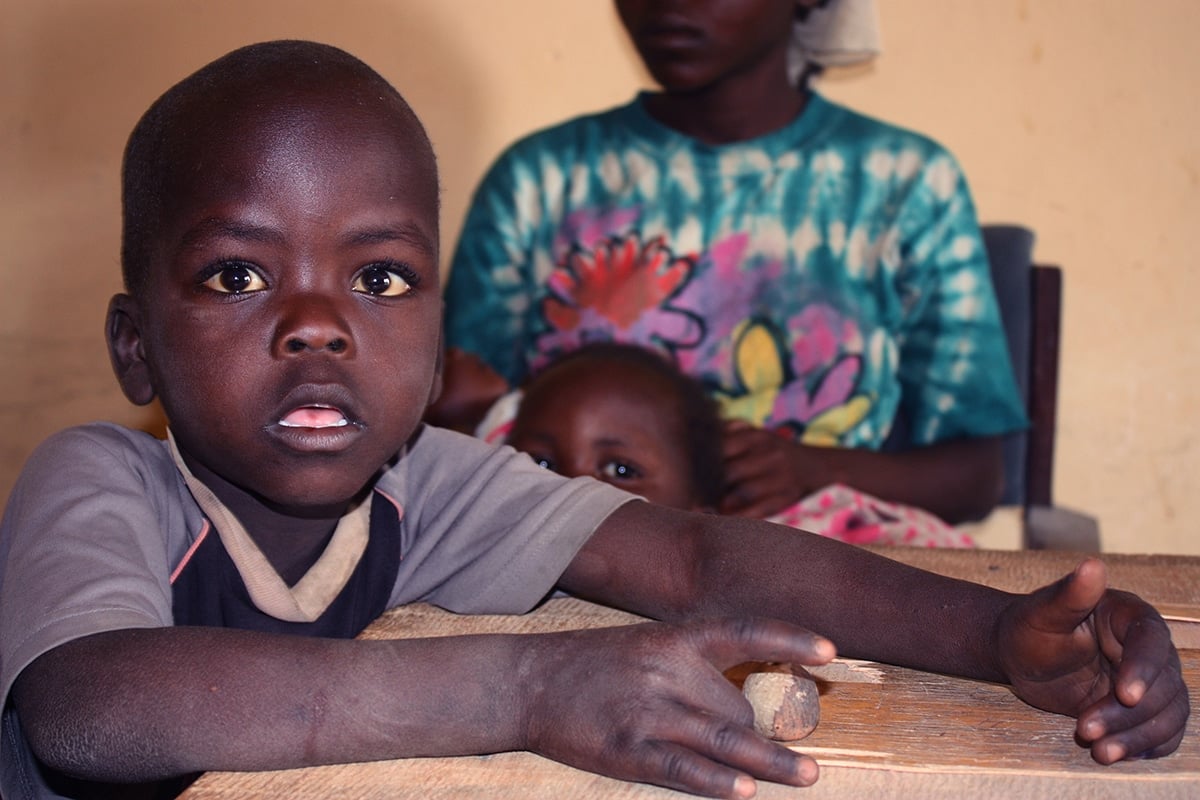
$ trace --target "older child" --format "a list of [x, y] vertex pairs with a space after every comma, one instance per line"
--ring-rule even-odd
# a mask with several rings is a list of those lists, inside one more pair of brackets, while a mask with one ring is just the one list
[[[170, 89], [137, 124], [127, 148], [123, 174], [124, 292], [111, 300], [106, 333], [119, 385], [135, 404], [160, 400], [173, 436], [168, 442], [104, 423], [70, 429], [49, 439], [29, 460], [0, 523], [0, 791], [6, 799], [127, 793], [128, 786], [212, 769], [258, 770], [337, 762], [527, 749], [588, 770], [714, 796], [750, 797], [758, 779], [805, 786], [817, 779], [817, 763], [754, 734], [750, 709], [720, 670], [747, 659], [821, 663], [840, 653], [1005, 682], [1036, 707], [1078, 717], [1076, 731], [1102, 764], [1177, 748], [1189, 711], [1177, 655], [1160, 615], [1137, 597], [1106, 589], [1103, 564], [1089, 559], [1063, 580], [1030, 595], [1014, 595], [926, 573], [818, 536], [780, 536], [769, 524], [663, 508], [591, 479], [567, 479], [536, 467], [525, 455], [419, 423], [436, 390], [440, 323], [437, 173], [430, 144], [416, 116], [388, 82], [343, 51], [306, 42], [251, 45], [219, 59]], [[395, 641], [350, 640], [383, 608], [420, 600], [464, 612], [524, 612], [554, 587], [666, 622], [599, 630]]]
[[[585, 340], [610, 339], [670, 348], [684, 371], [704, 381], [734, 420], [724, 451], [730, 488], [721, 510], [762, 518], [835, 481], [888, 500], [926, 509], [953, 523], [982, 516], [996, 504], [1002, 485], [1000, 435], [1025, 426], [1023, 407], [1017, 394], [971, 196], [954, 157], [929, 139], [841, 108], [789, 75], [789, 51], [815, 0], [736, 0], [718, 3], [615, 0], [621, 21], [660, 91], [639, 94], [630, 104], [556, 125], [517, 142], [499, 158], [478, 188], [453, 260], [446, 292], [447, 393], [436, 409], [442, 421], [485, 408], [487, 397]], [[914, 446], [899, 452], [880, 450], [897, 427]], [[464, 388], [463, 364], [486, 377]], [[836, 0], [815, 14], [840, 12], [844, 0]]]
[[[665, 357], [633, 344], [593, 343], [573, 351], [536, 373], [512, 400], [518, 406], [511, 420], [495, 413], [494, 428], [485, 438], [507, 437], [507, 443], [530, 454], [538, 464], [568, 476], [588, 475], [635, 493], [652, 502], [686, 509], [715, 511], [725, 489], [721, 458], [721, 423], [717, 407], [700, 383], [683, 374]], [[771, 521], [857, 544], [898, 544], [914, 546], [972, 547], [973, 541], [934, 516], [913, 508], [883, 501], [836, 483], [816, 491]]]

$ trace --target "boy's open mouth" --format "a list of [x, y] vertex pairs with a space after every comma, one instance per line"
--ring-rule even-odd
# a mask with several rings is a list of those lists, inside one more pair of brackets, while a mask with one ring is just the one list
[[342, 427], [350, 424], [343, 412], [333, 406], [316, 405], [297, 407], [286, 414], [278, 423], [281, 427], [318, 429]]

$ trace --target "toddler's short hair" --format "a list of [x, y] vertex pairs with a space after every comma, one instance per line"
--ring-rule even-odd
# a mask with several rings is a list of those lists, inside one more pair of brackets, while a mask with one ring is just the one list
[[701, 382], [687, 375], [665, 356], [640, 345], [617, 342], [592, 342], [562, 356], [533, 375], [526, 384], [527, 389], [535, 384], [537, 380], [560, 366], [581, 359], [591, 359], [629, 365], [648, 371], [666, 382], [676, 402], [684, 435], [683, 443], [690, 468], [689, 478], [697, 499], [704, 506], [717, 508], [724, 494], [724, 476], [722, 454], [722, 425], [718, 405]]

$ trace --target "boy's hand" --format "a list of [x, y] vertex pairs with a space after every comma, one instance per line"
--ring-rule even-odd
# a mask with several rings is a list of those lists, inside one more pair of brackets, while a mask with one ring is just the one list
[[756, 734], [750, 704], [721, 671], [745, 661], [780, 661], [806, 665], [826, 664], [835, 654], [832, 642], [788, 623], [762, 619], [728, 619], [678, 626], [658, 623], [553, 634], [531, 652], [526, 667], [528, 694], [525, 747], [535, 752], [573, 766], [627, 780], [652, 783], [711, 797], [742, 798], [754, 795], [757, 779], [799, 786], [812, 785], [819, 773], [815, 761]]
[[1151, 606], [1133, 594], [1106, 589], [1106, 572], [1101, 561], [1088, 559], [1060, 581], [1017, 599], [1001, 618], [996, 632], [1001, 664], [1016, 694], [1031, 705], [1053, 712], [1078, 717], [1077, 737], [1090, 745], [1092, 756], [1098, 762], [1107, 765], [1126, 758], [1158, 757], [1174, 752], [1182, 739], [1189, 712], [1189, 700], [1178, 657], [1165, 622]]
[[726, 493], [719, 509], [721, 513], [756, 518], [766, 518], [789, 507], [811, 492], [828, 483], [814, 480], [821, 471], [821, 465], [789, 435], [752, 425], [739, 419], [725, 422], [722, 447], [726, 484]]

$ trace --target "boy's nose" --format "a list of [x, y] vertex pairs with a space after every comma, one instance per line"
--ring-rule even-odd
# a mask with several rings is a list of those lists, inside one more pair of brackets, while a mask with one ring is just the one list
[[306, 298], [293, 303], [281, 319], [275, 335], [275, 356], [286, 357], [308, 352], [325, 352], [342, 356], [354, 356], [354, 340], [345, 321], [330, 304], [311, 298]]
[[285, 347], [289, 353], [296, 353], [308, 350], [318, 350], [325, 349], [335, 353], [340, 353], [347, 349], [347, 344], [345, 339], [339, 337], [330, 340], [323, 345], [318, 341], [309, 340], [303, 337], [294, 337], [287, 340]]

